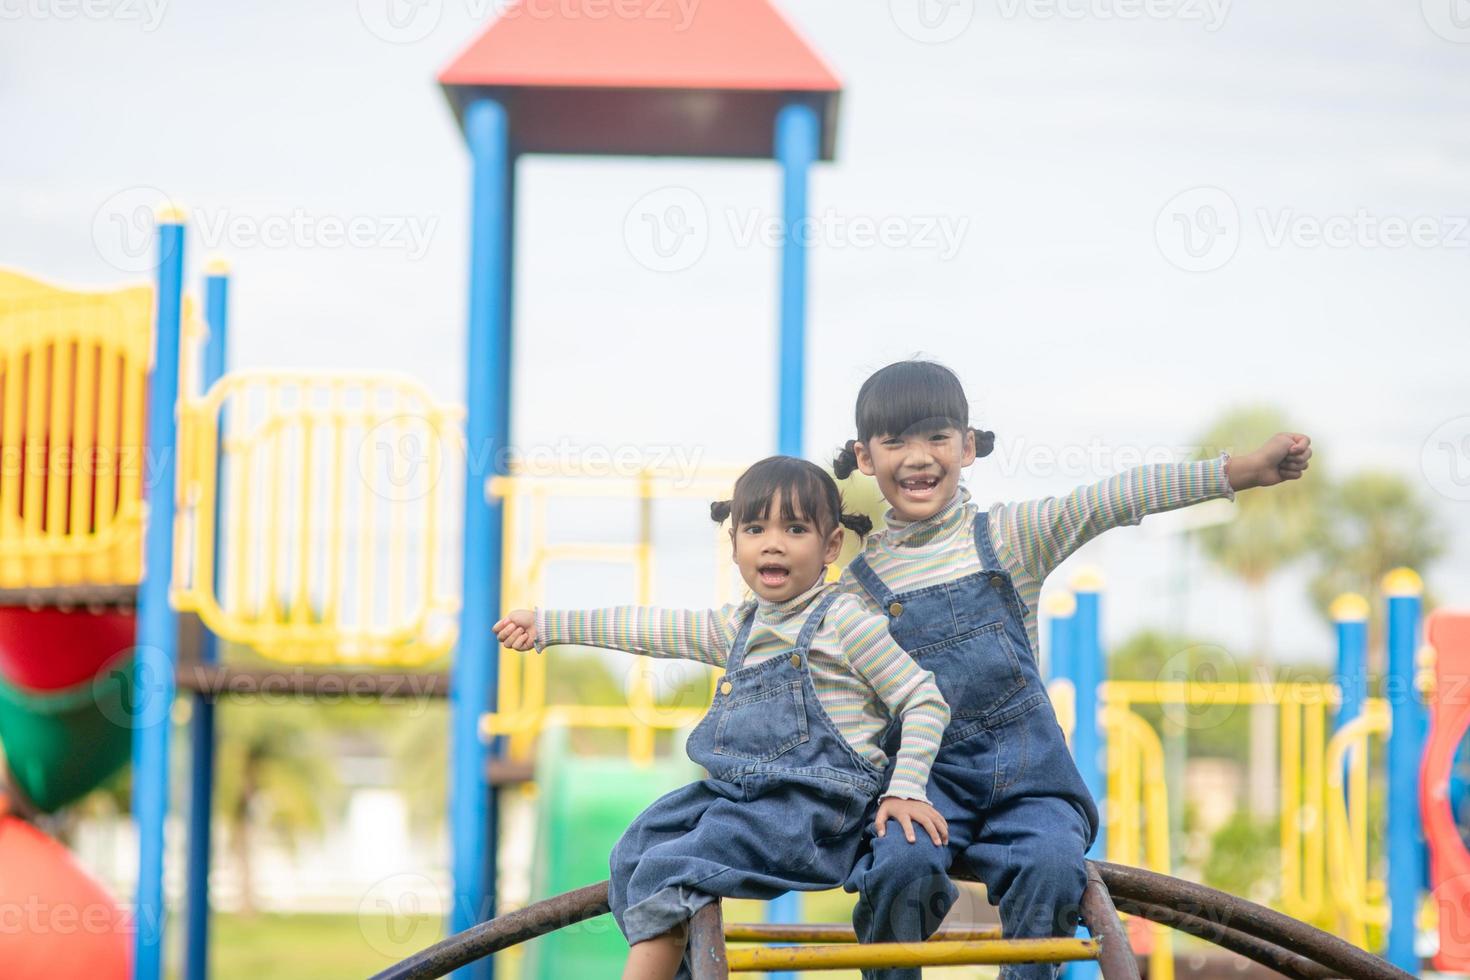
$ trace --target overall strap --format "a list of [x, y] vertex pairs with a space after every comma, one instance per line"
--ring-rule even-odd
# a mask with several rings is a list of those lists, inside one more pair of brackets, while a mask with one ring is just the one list
[[976, 547], [982, 568], [989, 571], [993, 570], [1004, 571], [1005, 567], [1000, 562], [995, 552], [993, 542], [989, 532], [988, 511], [984, 509], [978, 509], [973, 525]]
[[838, 589], [830, 588], [819, 600], [814, 603], [800, 631], [795, 652], [799, 655], [804, 667], [806, 663], [809, 647], [827, 612], [838, 597]]
[[868, 563], [864, 554], [859, 554], [851, 560], [848, 567], [852, 572], [855, 579], [875, 602], [880, 606], [885, 608], [894, 601], [895, 595], [879, 577], [873, 571]]
[[758, 604], [753, 601], [744, 618], [730, 649], [725, 669], [727, 673], [738, 670], [742, 664], [746, 654], [749, 638], [757, 612]]

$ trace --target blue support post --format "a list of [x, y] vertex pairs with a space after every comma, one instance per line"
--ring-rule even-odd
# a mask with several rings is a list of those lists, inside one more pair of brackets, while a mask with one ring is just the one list
[[1346, 593], [1336, 597], [1329, 610], [1336, 627], [1338, 655], [1336, 670], [1340, 699], [1333, 721], [1334, 732], [1360, 715], [1366, 695], [1367, 675], [1367, 624], [1370, 610], [1367, 602], [1361, 595]]
[[168, 598], [172, 575], [177, 437], [176, 416], [185, 235], [183, 213], [171, 210], [160, 214], [157, 235], [158, 255], [153, 363], [150, 378], [146, 446], [141, 458], [146, 506], [144, 575], [137, 594], [137, 629], [131, 693], [132, 757], [132, 813], [139, 839], [134, 970], [135, 980], [160, 980], [163, 971], [165, 822], [169, 803], [169, 757], [177, 646], [177, 618]]
[[[1103, 584], [1101, 576], [1094, 572], [1084, 570], [1071, 581], [1075, 599], [1075, 612], [1071, 620], [1072, 672], [1075, 679], [1075, 727], [1073, 735], [1073, 754], [1084, 782], [1098, 806], [1102, 821], [1095, 842], [1088, 852], [1089, 858], [1100, 859], [1106, 856], [1107, 808], [1103, 760], [1105, 744], [1099, 721], [1099, 686], [1106, 677], [1100, 633], [1100, 594]], [[1100, 975], [1096, 962], [1076, 962], [1067, 966], [1067, 980], [1094, 980]]]
[[[497, 841], [495, 795], [485, 776], [489, 751], [479, 732], [482, 715], [496, 708], [499, 648], [490, 629], [501, 606], [502, 512], [500, 502], [487, 497], [487, 479], [504, 472], [509, 430], [511, 326], [510, 278], [513, 158], [509, 146], [509, 120], [504, 106], [492, 99], [478, 97], [466, 107], [463, 127], [472, 158], [472, 215], [468, 337], [466, 363], [466, 447], [462, 603], [459, 639], [453, 662], [451, 716], [451, 773], [450, 810], [453, 886], [449, 931], [458, 932], [494, 915]], [[493, 962], [488, 958], [458, 972], [459, 977], [492, 978]]]
[[[205, 980], [208, 974], [209, 880], [213, 781], [215, 754], [215, 704], [212, 698], [196, 697], [191, 718], [191, 780], [186, 883], [186, 936], [184, 977], [188, 980]], [[218, 381], [225, 371], [228, 322], [228, 265], [220, 259], [210, 263], [205, 280], [205, 318], [209, 334], [203, 357], [202, 385], [205, 393]], [[216, 481], [212, 583], [218, 589], [221, 560], [219, 527], [221, 514], [220, 455], [216, 453]], [[206, 627], [202, 627], [200, 657], [204, 664], [218, 663], [218, 637]]]
[[[799, 457], [803, 455], [807, 250], [810, 239], [808, 211], [808, 180], [810, 168], [819, 155], [820, 128], [817, 115], [812, 106], [797, 101], [784, 106], [775, 117], [774, 152], [782, 173], [782, 212], [784, 233], [780, 263], [778, 367], [778, 453]], [[800, 916], [800, 896], [793, 891], [768, 903], [767, 920], [773, 922], [797, 922]], [[773, 980], [792, 980], [792, 972], [772, 973]]]
[[1075, 665], [1074, 617], [1076, 610], [1076, 598], [1069, 592], [1051, 594], [1044, 605], [1049, 627], [1049, 653], [1045, 677], [1049, 682], [1064, 681], [1076, 686]]
[[799, 457], [803, 455], [807, 248], [810, 238], [808, 210], [808, 173], [819, 154], [820, 128], [817, 112], [808, 104], [794, 102], [783, 107], [776, 117], [774, 151], [782, 172], [782, 208], [784, 235], [780, 269], [780, 316], [778, 352], [779, 403], [778, 408], [778, 453]]
[[1382, 586], [1387, 599], [1387, 669], [1384, 692], [1390, 704], [1392, 728], [1387, 753], [1387, 799], [1403, 803], [1387, 807], [1387, 834], [1388, 894], [1390, 913], [1386, 958], [1396, 967], [1418, 976], [1421, 962], [1415, 952], [1416, 921], [1425, 857], [1421, 818], [1418, 809], [1420, 765], [1425, 735], [1425, 719], [1415, 681], [1422, 589], [1420, 577], [1409, 569], [1397, 569], [1387, 575]]

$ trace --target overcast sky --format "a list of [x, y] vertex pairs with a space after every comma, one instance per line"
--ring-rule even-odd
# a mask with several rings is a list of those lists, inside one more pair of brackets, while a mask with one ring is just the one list
[[[1227, 406], [1269, 401], [1314, 438], [1322, 474], [1382, 466], [1412, 479], [1452, 532], [1454, 554], [1430, 575], [1443, 598], [1470, 606], [1470, 84], [1470, 10], [1462, 0], [1285, 4], [1271, 0], [782, 0], [780, 6], [844, 79], [836, 159], [813, 174], [807, 454], [819, 459], [850, 435], [853, 397], [864, 376], [891, 360], [922, 353], [956, 367], [970, 390], [976, 422], [997, 432], [1001, 450], [970, 473], [981, 502], [1060, 493], [1146, 455], [1185, 446]], [[219, 253], [235, 268], [232, 365], [406, 370], [445, 400], [462, 400], [468, 193], [467, 154], [433, 75], [495, 15], [493, 0], [211, 3], [187, 0], [0, 0], [0, 262], [72, 284], [130, 282], [146, 270], [131, 217], [167, 197], [191, 209], [190, 270]], [[776, 261], [762, 231], [780, 207], [772, 163], [529, 158], [521, 166], [514, 435], [521, 445], [680, 447], [710, 463], [741, 465], [774, 450]], [[1149, 525], [1109, 535], [1072, 561], [1100, 565], [1109, 577], [1108, 635], [1180, 617], [1194, 631], [1236, 645], [1248, 636], [1245, 599], [1234, 585], [1197, 569], [1187, 609], [1168, 601], [1178, 549]], [[1272, 593], [1278, 648], [1291, 655], [1326, 656], [1329, 634], [1300, 601], [1300, 577], [1283, 576]], [[584, 571], [552, 584], [559, 604], [627, 601], [626, 579]], [[691, 220], [677, 250], [654, 250], [647, 223]], [[664, 574], [661, 601], [699, 601]], [[672, 16], [697, 15], [697, 0], [670, 1]]]

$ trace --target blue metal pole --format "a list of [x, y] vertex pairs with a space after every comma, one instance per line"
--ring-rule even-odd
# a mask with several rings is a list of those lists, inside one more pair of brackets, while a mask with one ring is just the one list
[[803, 453], [807, 247], [811, 237], [808, 210], [808, 172], [819, 155], [820, 127], [816, 111], [808, 104], [790, 103], [777, 114], [775, 129], [775, 156], [782, 169], [782, 205], [784, 236], [781, 256], [780, 285], [778, 453], [800, 457]]
[[1386, 957], [1393, 965], [1417, 976], [1421, 963], [1415, 952], [1416, 917], [1424, 858], [1424, 848], [1419, 810], [1419, 771], [1424, 739], [1424, 719], [1415, 685], [1416, 655], [1421, 608], [1422, 582], [1410, 569], [1396, 569], [1386, 576], [1382, 587], [1387, 598], [1387, 667], [1384, 692], [1390, 703], [1392, 729], [1387, 752], [1388, 800], [1401, 802], [1387, 807], [1388, 892], [1390, 916]]
[[[450, 823], [454, 886], [450, 932], [459, 932], [494, 914], [496, 858], [495, 796], [485, 777], [489, 749], [478, 733], [481, 717], [496, 706], [499, 650], [490, 629], [501, 608], [502, 506], [487, 497], [487, 479], [505, 471], [509, 427], [511, 324], [509, 288], [512, 168], [508, 116], [503, 106], [493, 99], [477, 98], [465, 109], [464, 130], [472, 158], [471, 252], [466, 382], [466, 448], [462, 610], [452, 678]], [[457, 973], [462, 977], [490, 978], [494, 966], [488, 958]]]
[[[205, 980], [208, 974], [209, 880], [213, 780], [215, 756], [215, 703], [211, 698], [197, 697], [191, 719], [191, 781], [186, 884], [186, 931], [185, 980]], [[209, 335], [203, 358], [202, 384], [206, 393], [225, 371], [228, 322], [228, 263], [217, 259], [209, 264], [205, 280], [205, 317]], [[217, 452], [212, 581], [218, 589], [221, 562], [219, 533], [221, 510], [219, 456]], [[218, 637], [206, 627], [202, 627], [200, 658], [204, 664], [218, 663]]]
[[1103, 755], [1105, 746], [1099, 723], [1099, 686], [1105, 678], [1100, 635], [1100, 592], [1103, 580], [1094, 573], [1081, 573], [1072, 582], [1077, 608], [1074, 617], [1074, 673], [1076, 680], [1076, 727], [1073, 737], [1073, 750], [1080, 774], [1102, 813], [1102, 826], [1088, 856], [1100, 859], [1105, 853], [1107, 821]]
[[[775, 118], [774, 153], [782, 171], [782, 210], [784, 233], [780, 264], [780, 312], [778, 352], [778, 423], [777, 444], [779, 454], [803, 456], [807, 249], [810, 239], [808, 208], [808, 174], [819, 153], [819, 121], [812, 106], [794, 101], [781, 109]], [[773, 922], [797, 922], [801, 913], [800, 895], [792, 891], [768, 903], [767, 920]], [[772, 974], [774, 980], [790, 980], [795, 974], [784, 972]]]
[[[1104, 739], [1099, 723], [1099, 687], [1105, 677], [1100, 631], [1100, 594], [1103, 584], [1101, 576], [1094, 571], [1082, 571], [1071, 582], [1075, 597], [1075, 611], [1071, 623], [1072, 673], [1075, 680], [1075, 727], [1073, 735], [1073, 754], [1084, 783], [1096, 802], [1101, 816], [1101, 822], [1096, 839], [1088, 854], [1093, 860], [1105, 857], [1108, 816], [1104, 775]], [[1078, 962], [1067, 965], [1066, 974], [1068, 980], [1096, 980], [1100, 973], [1095, 962]]]
[[1370, 609], [1367, 602], [1361, 595], [1346, 593], [1336, 598], [1329, 609], [1335, 623], [1338, 647], [1337, 680], [1340, 693], [1340, 703], [1334, 716], [1333, 725], [1334, 732], [1360, 715], [1366, 694], [1367, 623]]
[[169, 798], [169, 756], [177, 647], [177, 621], [169, 600], [173, 560], [179, 348], [185, 236], [183, 213], [171, 209], [159, 215], [154, 357], [150, 380], [143, 480], [147, 507], [143, 577], [137, 593], [137, 631], [132, 683], [132, 812], [139, 839], [134, 966], [136, 980], [158, 980], [162, 976], [165, 898], [163, 893], [164, 835]]
[[1069, 592], [1053, 593], [1044, 605], [1050, 634], [1046, 676], [1049, 681], [1065, 681], [1072, 684], [1075, 690], [1075, 655], [1074, 618], [1076, 610], [1076, 598]]

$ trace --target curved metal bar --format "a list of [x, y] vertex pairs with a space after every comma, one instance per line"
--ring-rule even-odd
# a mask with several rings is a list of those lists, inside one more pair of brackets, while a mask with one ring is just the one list
[[687, 948], [692, 980], [727, 980], [730, 971], [727, 960], [721, 899], [716, 898], [696, 912], [691, 920], [688, 932]]
[[1104, 980], [1140, 980], [1140, 974], [1134, 953], [1111, 897], [1096, 868], [1089, 863], [1086, 884], [1081, 900], [1081, 916], [1091, 934], [1100, 944], [1098, 956], [1099, 969]]
[[1337, 976], [1337, 972], [1269, 942], [1237, 931], [1210, 919], [1152, 903], [1120, 898], [1118, 905], [1122, 911], [1189, 934], [1252, 960], [1293, 980], [1324, 980]]
[[536, 903], [479, 924], [452, 936], [376, 974], [371, 980], [427, 980], [443, 976], [460, 967], [506, 948], [559, 929], [608, 912], [608, 883], [604, 881]]
[[1217, 890], [1146, 870], [1104, 862], [1092, 862], [1113, 897], [1166, 906], [1193, 914], [1207, 910], [1213, 913], [1212, 918], [1234, 930], [1298, 952], [1305, 957], [1332, 970], [1335, 975], [1353, 980], [1413, 980], [1410, 974], [1335, 936], [1257, 904]]

